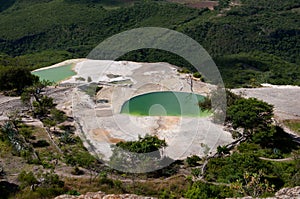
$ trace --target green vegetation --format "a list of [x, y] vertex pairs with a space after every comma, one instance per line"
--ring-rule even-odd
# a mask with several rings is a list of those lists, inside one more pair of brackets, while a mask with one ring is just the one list
[[144, 138], [140, 137], [139, 137], [138, 141], [134, 141], [122, 142], [117, 143], [116, 146], [121, 148], [130, 152], [137, 153], [148, 153], [156, 151], [163, 147], [165, 147], [167, 146], [165, 141], [163, 140], [158, 139], [158, 138], [159, 137], [155, 136], [146, 135]]
[[38, 79], [36, 76], [32, 75], [28, 69], [19, 67], [0, 67], [0, 91], [5, 91], [8, 93], [6, 94], [11, 94], [20, 95], [23, 91], [23, 89], [27, 87], [32, 85], [38, 81]]
[[14, 56], [13, 57], [5, 54], [0, 53], [0, 66], [16, 66], [24, 68], [29, 68], [27, 69], [33, 70], [41, 67], [46, 66], [52, 65], [65, 60], [68, 59], [72, 58], [72, 54], [68, 52], [64, 51], [50, 50], [45, 50], [45, 51], [28, 54], [24, 55]]
[[273, 84], [286, 84], [289, 82], [294, 82], [295, 85], [300, 85], [298, 77], [300, 76], [299, 68], [299, 64], [292, 63], [285, 61], [281, 58], [276, 56], [265, 53], [259, 52], [253, 52], [249, 53], [242, 53], [222, 56], [215, 58], [215, 61], [219, 66], [222, 76], [225, 80], [226, 86], [229, 87], [234, 87], [238, 85], [245, 87], [258, 87], [262, 83], [267, 82]]
[[[240, 5], [231, 7], [227, 9], [229, 1], [222, 1], [215, 11], [189, 8], [183, 5], [160, 1], [96, 1], [82, 0], [72, 1], [50, 0], [40, 1], [28, 0], [24, 1], [18, 0], [1, 2], [0, 25], [7, 28], [0, 30], [0, 65], [16, 65], [35, 68], [52, 64], [67, 59], [77, 57], [84, 57], [98, 44], [105, 39], [117, 33], [137, 27], [156, 26], [168, 28], [185, 33], [197, 41], [212, 55], [220, 69], [223, 78], [227, 87], [256, 86], [265, 82], [276, 84], [292, 84], [299, 85], [299, 67], [300, 61], [297, 55], [299, 48], [296, 44], [299, 39], [299, 26], [297, 22], [299, 15], [297, 11], [299, 4], [298, 0], [265, 1], [243, 0]], [[192, 66], [179, 56], [153, 49], [142, 49], [128, 54], [118, 59], [141, 61], [166, 61], [179, 66], [186, 67], [192, 70]]]
[[[2, 126], [0, 139], [1, 149], [6, 148], [14, 154], [22, 157], [30, 164], [42, 165], [44, 169], [56, 170], [57, 165], [61, 166], [66, 164], [74, 168], [70, 172], [74, 175], [81, 175], [80, 178], [61, 178], [55, 173], [42, 170], [36, 172], [26, 171], [20, 172], [18, 178], [20, 190], [11, 188], [6, 194], [21, 198], [48, 198], [65, 193], [77, 195], [84, 192], [101, 190], [110, 193], [131, 193], [162, 198], [220, 198], [246, 196], [260, 197], [271, 196], [276, 191], [283, 187], [300, 185], [299, 169], [300, 165], [300, 146], [279, 127], [274, 126], [269, 122], [273, 107], [261, 101], [254, 99], [243, 99], [227, 91], [228, 109], [230, 113], [226, 122], [241, 130], [241, 137], [247, 138], [232, 147], [224, 146], [218, 146], [218, 152], [214, 155], [201, 158], [194, 156], [189, 157], [184, 161], [176, 161], [167, 167], [149, 173], [131, 174], [130, 171], [138, 172], [153, 168], [158, 162], [169, 158], [160, 156], [159, 150], [167, 146], [166, 142], [155, 136], [146, 135], [135, 141], [120, 142], [113, 146], [113, 154], [109, 162], [114, 168], [123, 169], [124, 172], [114, 170], [103, 165], [85, 149], [80, 139], [74, 135], [72, 126], [61, 124], [66, 118], [64, 114], [56, 109], [50, 108], [42, 118], [56, 121], [48, 131], [52, 136], [52, 141], [45, 135], [45, 130], [41, 134], [37, 128], [25, 126], [20, 120], [18, 113], [11, 113], [8, 123]], [[231, 115], [241, 115], [244, 108], [250, 114], [249, 121], [241, 121]], [[291, 158], [281, 161], [271, 161], [279, 158]], [[260, 119], [256, 120], [252, 113], [259, 115]], [[143, 155], [145, 153], [153, 153], [149, 156]], [[22, 146], [21, 150], [16, 146]], [[162, 176], [171, 177], [166, 179]], [[57, 147], [52, 143], [56, 143]]]
[[189, 166], [192, 167], [199, 165], [199, 161], [202, 159], [198, 156], [194, 155], [190, 157], [187, 157], [187, 160], [186, 160]]
[[51, 110], [55, 108], [55, 105], [53, 101], [53, 98], [47, 96], [42, 93], [42, 90], [47, 86], [51, 85], [52, 84], [48, 81], [43, 80], [38, 82], [31, 86], [24, 89], [24, 91], [21, 96], [21, 99], [24, 105], [28, 106], [31, 110], [33, 117], [44, 119], [51, 111]]
[[190, 187], [189, 188], [185, 194], [185, 197], [191, 199], [213, 198], [222, 198], [229, 197], [233, 195], [233, 191], [228, 188], [230, 187], [222, 186], [211, 185], [201, 182], [202, 181], [197, 181]]
[[113, 146], [113, 154], [110, 159], [109, 164], [114, 168], [124, 172], [133, 173], [142, 173], [152, 171], [159, 167], [158, 163], [161, 161], [160, 149], [167, 146], [166, 142], [164, 140], [160, 140], [157, 136], [146, 135], [144, 138], [140, 137], [138, 141], [120, 142]]
[[[82, 141], [74, 133], [75, 128], [67, 125], [62, 125], [68, 118], [65, 113], [56, 109], [52, 98], [45, 95], [44, 91], [49, 82], [42, 81], [24, 89], [21, 97], [23, 101], [30, 109], [26, 112], [27, 117], [30, 116], [37, 118], [44, 123], [45, 128], [41, 128], [32, 126], [28, 126], [23, 123], [21, 119], [24, 115], [17, 111], [11, 112], [8, 116], [9, 120], [0, 126], [0, 158], [4, 157], [4, 161], [10, 161], [12, 159], [18, 162], [16, 168], [9, 169], [24, 169], [28, 168], [29, 172], [19, 171], [18, 182], [19, 186], [14, 186], [7, 183], [9, 190], [3, 192], [7, 197], [12, 194], [17, 198], [50, 198], [70, 191], [69, 187], [64, 186], [64, 183], [54, 171], [57, 165], [69, 165], [78, 169], [79, 166], [88, 170], [91, 176], [90, 180], [95, 177], [92, 174], [102, 168], [101, 164], [87, 150], [83, 145]], [[32, 165], [40, 165], [38, 171], [32, 169]], [[59, 129], [55, 128], [60, 125]], [[6, 187], [5, 183], [2, 187]], [[49, 168], [52, 171], [49, 173]]]
[[211, 110], [212, 108], [212, 103], [210, 97], [205, 97], [204, 100], [199, 101], [198, 104], [198, 105], [201, 109], [202, 110]]
[[250, 135], [258, 131], [265, 130], [265, 129], [269, 130], [271, 128], [269, 128], [272, 122], [273, 112], [273, 106], [270, 105], [262, 101], [258, 100], [254, 98], [251, 98], [247, 99], [239, 99], [235, 101], [235, 103], [228, 108], [228, 116], [227, 114], [228, 119], [232, 124], [233, 128], [243, 128], [244, 130], [244, 134], [250, 134]]
[[[50, 198], [63, 193], [75, 195], [89, 191], [104, 191], [108, 193], [132, 193], [163, 198], [219, 198], [245, 196], [261, 197], [268, 196], [283, 187], [300, 186], [300, 155], [299, 144], [279, 127], [272, 124], [273, 107], [256, 99], [244, 99], [227, 91], [227, 125], [232, 128], [232, 136], [237, 139], [231, 145], [219, 146], [216, 154], [208, 154], [204, 157], [191, 156], [184, 161], [176, 161], [168, 167], [146, 174], [136, 174], [124, 173], [110, 169], [97, 160], [83, 145], [81, 139], [74, 134], [74, 127], [67, 122], [73, 119], [56, 109], [52, 98], [44, 94], [43, 90], [50, 82], [37, 82], [37, 78], [30, 74], [30, 70], [53, 64], [66, 59], [84, 57], [100, 42], [116, 33], [138, 27], [155, 26], [168, 28], [185, 33], [200, 43], [210, 54], [218, 66], [227, 87], [256, 87], [263, 83], [300, 85], [299, 58], [299, 10], [300, 2], [296, 0], [242, 0], [240, 5], [230, 7], [229, 0], [221, 0], [215, 11], [188, 8], [184, 6], [163, 1], [135, 1], [65, 0], [0, 0], [0, 26], [5, 28], [0, 29], [0, 90], [10, 94], [22, 95], [22, 100], [30, 110], [26, 114], [42, 121], [46, 128], [30, 127], [21, 122], [21, 114], [17, 112], [11, 113], [8, 120], [1, 124], [0, 135], [0, 156], [4, 163], [0, 171], [0, 177], [5, 179], [6, 173], [19, 173], [16, 185], [4, 180], [0, 182], [0, 197], [27, 198]], [[109, 163], [127, 171], [143, 171], [156, 166], [158, 160], [169, 159], [160, 155], [159, 151], [168, 144], [154, 136], [147, 136], [136, 141], [121, 142], [113, 146], [113, 154]], [[181, 72], [192, 72], [194, 77], [204, 79], [188, 62], [179, 56], [168, 52], [152, 49], [141, 49], [126, 54], [118, 59], [155, 62], [164, 61], [182, 67]], [[211, 99], [217, 102], [218, 95], [216, 92], [197, 105], [204, 109], [211, 109]], [[68, 172], [81, 176], [80, 178], [62, 177], [55, 174], [58, 168], [66, 169], [61, 173]], [[92, 84], [82, 89], [93, 96], [100, 87]], [[299, 121], [285, 121], [286, 126], [297, 132], [299, 128]], [[141, 154], [153, 152], [151, 157]], [[131, 168], [126, 168], [133, 162], [137, 163]], [[35, 165], [40, 167], [36, 172]]]
[[51, 173], [44, 173], [38, 174], [38, 176], [40, 180], [37, 180], [37, 177], [31, 172], [22, 171], [18, 176], [18, 180], [20, 181], [21, 185], [22, 191], [16, 195], [17, 197], [28, 198], [44, 198], [44, 197], [48, 198], [56, 196], [59, 194], [62, 194], [66, 192], [64, 188], [64, 182], [60, 180], [58, 175]]
[[[254, 197], [263, 196], [267, 196], [283, 186], [295, 185], [299, 183], [297, 167], [299, 167], [299, 157], [298, 155], [300, 146], [288, 135], [279, 127], [272, 125], [273, 107], [266, 103], [253, 98], [245, 99], [240, 98], [234, 100], [232, 104], [228, 107], [228, 116], [227, 121], [235, 129], [240, 128], [239, 143], [232, 154], [228, 156], [229, 150], [234, 147], [218, 146], [218, 156], [209, 160], [207, 166], [204, 176], [207, 181], [211, 182], [224, 183], [230, 186], [233, 191], [234, 195], [239, 196], [249, 195]], [[288, 157], [292, 159], [280, 162], [274, 162], [265, 160], [264, 158], [279, 159]]]

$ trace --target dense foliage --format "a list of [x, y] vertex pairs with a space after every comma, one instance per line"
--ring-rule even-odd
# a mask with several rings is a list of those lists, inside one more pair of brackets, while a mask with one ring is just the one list
[[[219, 157], [210, 159], [208, 163], [206, 172], [204, 176], [207, 181], [212, 182], [225, 183], [231, 187], [234, 195], [249, 195], [254, 197], [263, 196], [267, 196], [277, 190], [284, 186], [295, 185], [299, 185], [299, 173], [297, 169], [299, 166], [299, 144], [281, 128], [272, 124], [273, 110], [273, 106], [254, 98], [244, 99], [235, 97], [228, 107], [228, 115], [227, 122], [231, 124], [234, 129], [240, 128], [242, 136], [247, 138], [234, 149], [231, 155], [228, 150], [225, 154], [226, 146], [219, 146], [218, 151]], [[279, 159], [289, 157], [292, 159], [284, 159], [281, 161], [274, 161], [271, 159]]]
[[[247, 86], [256, 86], [264, 82], [276, 84], [299, 84], [299, 41], [299, 0], [263, 1], [245, 0], [235, 6], [230, 6], [229, 1], [225, 0], [220, 2], [220, 6], [214, 11], [206, 9], [198, 10], [162, 1], [135, 1], [111, 1], [79, 0], [75, 1], [45, 0], [41, 1], [29, 0], [12, 0], [1, 3], [0, 22], [0, 27], [6, 27], [0, 30], [0, 52], [3, 54], [0, 59], [0, 66], [7, 59], [13, 66], [17, 63], [23, 66], [29, 66], [33, 68], [44, 66], [73, 57], [84, 57], [98, 44], [106, 38], [122, 31], [138, 27], [155, 26], [170, 28], [185, 33], [200, 43], [214, 58], [228, 87]], [[192, 68], [186, 61], [179, 57], [166, 52], [146, 49], [131, 53], [119, 59], [126, 59], [138, 61], [166, 61], [183, 67]]]
[[164, 140], [160, 140], [157, 136], [153, 136], [147, 135], [144, 137], [139, 137], [138, 141], [134, 141], [120, 142], [116, 144], [116, 146], [121, 148], [130, 152], [137, 153], [148, 153], [156, 151], [163, 147], [165, 147], [167, 146], [165, 141]]
[[141, 137], [136, 141], [120, 142], [113, 146], [113, 153], [110, 159], [109, 163], [113, 168], [124, 172], [133, 173], [141, 173], [158, 170], [160, 166], [160, 162], [162, 158], [159, 150], [162, 148], [167, 146], [165, 140], [161, 140], [156, 136], [145, 135], [145, 137]]
[[228, 187], [224, 186], [219, 186], [207, 184], [200, 181], [196, 181], [198, 182], [193, 183], [193, 185], [189, 188], [185, 194], [185, 197], [191, 199], [197, 199], [208, 198], [206, 199], [213, 198], [225, 198], [229, 197], [233, 195], [233, 191]]
[[[180, 162], [160, 170], [157, 175], [151, 174], [147, 176], [170, 176], [179, 171], [179, 166], [185, 172], [189, 172], [195, 179], [190, 176], [173, 180], [176, 178], [148, 180], [134, 183], [122, 182], [118, 179], [124, 177], [138, 177], [129, 173], [153, 169], [162, 158], [159, 150], [167, 145], [164, 141], [152, 136], [147, 136], [136, 141], [118, 143], [113, 149], [113, 155], [109, 163], [130, 172], [121, 175], [117, 172], [106, 169], [88, 151], [72, 129], [61, 124], [68, 118], [56, 109], [52, 98], [40, 94], [41, 88], [38, 84], [31, 85], [36, 82], [36, 78], [30, 74], [29, 70], [52, 64], [67, 59], [86, 56], [97, 44], [116, 33], [138, 27], [153, 26], [165, 27], [185, 33], [200, 43], [211, 54], [219, 68], [226, 85], [230, 87], [248, 86], [253, 87], [265, 82], [276, 84], [293, 84], [300, 85], [299, 55], [299, 10], [300, 2], [296, 0], [242, 0], [236, 6], [232, 6], [228, 0], [221, 0], [215, 11], [204, 9], [199, 10], [163, 1], [129, 1], [113, 0], [0, 0], [0, 26], [5, 28], [0, 28], [0, 90], [15, 90], [19, 93], [27, 86], [22, 96], [23, 101], [30, 107], [29, 113], [42, 120], [47, 131], [53, 139], [46, 138], [34, 140], [38, 130], [22, 124], [17, 116], [12, 115], [6, 123], [0, 127], [0, 146], [1, 157], [9, 151], [14, 155], [24, 158], [26, 164], [35, 164], [47, 169], [54, 169], [59, 161], [74, 168], [74, 175], [81, 175], [89, 171], [88, 189], [109, 190], [114, 193], [133, 193], [164, 198], [220, 198], [249, 195], [255, 197], [268, 195], [285, 186], [300, 186], [300, 158], [299, 145], [279, 127], [271, 124], [273, 107], [256, 99], [243, 99], [227, 91], [228, 116], [226, 121], [238, 130], [243, 129], [242, 134], [236, 135], [248, 138], [231, 151], [225, 146], [219, 146], [217, 156], [209, 159], [192, 156], [186, 160], [187, 166]], [[34, 198], [51, 197], [66, 192], [68, 188], [55, 173], [45, 173], [21, 172], [18, 178], [20, 186], [1, 182], [0, 191], [5, 197], [21, 188], [16, 198]], [[194, 71], [193, 67], [179, 56], [168, 52], [151, 49], [142, 49], [127, 54], [119, 59], [139, 61], [164, 61], [186, 68], [182, 71]], [[197, 179], [201, 173], [199, 167], [208, 162], [204, 175]], [[81, 188], [81, 181], [72, 180], [74, 187]], [[210, 108], [210, 98], [200, 107]], [[110, 179], [105, 171], [110, 171], [117, 179]], [[155, 152], [149, 157], [142, 153]], [[92, 178], [97, 179], [96, 184], [92, 184]], [[277, 161], [273, 158], [288, 158]], [[69, 193], [79, 194], [71, 189]], [[299, 125], [292, 123], [298, 129]]]
[[236, 102], [228, 108], [228, 112], [227, 116], [230, 121], [231, 121], [234, 128], [239, 128], [237, 127], [243, 128], [245, 133], [249, 133], [251, 134], [256, 131], [260, 131], [265, 129], [269, 130], [269, 128], [268, 128], [272, 122], [273, 112], [273, 106], [261, 101], [254, 98], [250, 98], [248, 99], [240, 99], [236, 100]]
[[16, 91], [16, 94], [20, 94], [23, 90], [25, 88], [32, 85], [38, 81], [38, 77], [32, 75], [28, 69], [19, 67], [0, 67], [0, 91]]

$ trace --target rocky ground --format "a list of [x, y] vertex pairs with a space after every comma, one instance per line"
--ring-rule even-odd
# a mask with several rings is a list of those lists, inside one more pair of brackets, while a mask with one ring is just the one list
[[266, 84], [265, 83], [264, 87], [258, 88], [249, 88], [233, 89], [233, 93], [234, 92], [238, 94], [240, 93], [242, 96], [249, 97], [254, 97], [262, 100], [270, 104], [274, 105], [275, 110], [274, 111], [274, 112], [278, 119], [282, 120], [291, 119], [300, 119], [300, 87], [296, 86], [278, 86]]
[[[78, 196], [62, 195], [55, 198], [56, 199], [155, 199], [151, 197], [136, 196], [138, 195], [130, 194], [124, 194], [120, 195], [112, 194], [106, 194], [102, 192], [90, 192], [83, 195]], [[300, 197], [300, 187], [298, 186], [299, 187], [289, 188], [284, 188], [278, 191], [275, 195], [275, 197], [270, 197], [266, 199], [299, 199]], [[250, 197], [245, 197], [241, 199], [255, 199], [251, 197]], [[260, 198], [255, 198], [257, 199], [259, 199]]]
[[83, 195], [77, 196], [64, 195], [56, 197], [55, 199], [156, 199], [152, 197], [147, 197], [139, 196], [132, 194], [123, 194], [119, 195], [113, 194], [106, 194], [100, 191], [101, 192], [90, 192]]
[[[196, 154], [202, 157], [206, 153], [213, 153], [217, 146], [226, 144], [232, 141], [230, 133], [224, 131], [222, 126], [217, 125], [211, 122], [209, 118], [196, 118], [165, 116], [160, 116], [142, 117], [120, 114], [121, 108], [124, 102], [132, 97], [149, 92], [158, 91], [178, 91], [191, 92], [191, 90], [198, 94], [206, 95], [212, 91], [215, 87], [195, 79], [193, 79], [193, 86], [191, 89], [191, 79], [189, 75], [178, 73], [176, 67], [166, 63], [139, 63], [123, 61], [119, 62], [107, 61], [83, 60], [75, 60], [75, 65], [74, 69], [78, 74], [63, 83], [64, 87], [52, 87], [46, 91], [50, 96], [54, 98], [58, 108], [66, 112], [69, 116], [73, 116], [77, 120], [78, 134], [85, 142], [87, 148], [92, 149], [101, 158], [108, 159], [111, 154], [110, 145], [120, 141], [137, 139], [139, 135], [152, 134], [166, 140], [169, 145], [165, 151], [167, 155], [175, 159], [182, 159], [192, 154]], [[233, 89], [233, 92], [242, 94], [247, 97], [255, 97], [265, 101], [275, 106], [275, 116], [281, 121], [287, 119], [300, 119], [300, 105], [298, 100], [300, 97], [300, 87], [264, 85], [266, 87], [249, 89]], [[17, 109], [23, 110], [27, 108], [21, 104], [19, 97], [10, 97], [0, 96], [0, 120], [7, 120], [7, 113]], [[87, 85], [86, 80], [90, 78], [91, 82], [95, 82], [102, 88], [97, 94], [96, 98], [91, 97], [77, 85]], [[27, 122], [36, 122], [30, 117]], [[80, 77], [85, 79], [85, 81], [77, 81]]]
[[[222, 126], [218, 125], [212, 123], [209, 118], [189, 118], [168, 116], [160, 117], [156, 116], [152, 117], [141, 117], [119, 114], [122, 104], [131, 97], [149, 92], [158, 91], [180, 91], [191, 92], [190, 76], [183, 74], [178, 74], [176, 68], [168, 64], [164, 63], [145, 64], [128, 62], [115, 62], [80, 60], [75, 68], [78, 75], [65, 82], [62, 87], [51, 87], [46, 90], [47, 94], [54, 98], [58, 109], [65, 111], [67, 115], [75, 118], [77, 123], [77, 133], [85, 142], [86, 147], [96, 153], [102, 158], [107, 158], [111, 154], [110, 145], [123, 140], [131, 140], [147, 133], [159, 136], [161, 139], [165, 139], [169, 145], [165, 151], [168, 156], [178, 159], [182, 159], [192, 154], [196, 154], [202, 156], [206, 153], [212, 153], [218, 145], [223, 145], [232, 141], [230, 133], [224, 131]], [[300, 96], [300, 87], [266, 85], [262, 88], [248, 89], [234, 89], [233, 91], [247, 97], [255, 97], [274, 105], [276, 118], [280, 121], [288, 119], [300, 119], [300, 105], [298, 100]], [[27, 108], [22, 104], [19, 97], [7, 97], [0, 94], [0, 122], [7, 119], [7, 114], [12, 111], [17, 110], [25, 111]], [[77, 85], [85, 85], [87, 81], [77, 82], [76, 77], [83, 77], [86, 79], [91, 76], [92, 81], [97, 82], [102, 88], [97, 94], [95, 98], [90, 96]], [[107, 195], [101, 192], [91, 193], [77, 197], [73, 196], [59, 196], [58, 199], [63, 198], [145, 198], [140, 196], [130, 195]], [[215, 87], [193, 79], [193, 91], [199, 94], [206, 95]], [[300, 194], [300, 187], [290, 189], [283, 189], [278, 192], [275, 198], [297, 198]], [[38, 126], [43, 124], [31, 118], [25, 118], [26, 123]]]
[[[164, 153], [174, 159], [183, 159], [193, 154], [201, 156], [206, 155], [203, 153], [213, 153], [219, 145], [223, 145], [232, 142], [231, 134], [224, 131], [222, 126], [212, 123], [209, 118], [182, 117], [166, 116], [162, 117], [156, 116], [144, 117], [121, 114], [119, 113], [124, 102], [135, 96], [149, 92], [160, 91], [171, 91], [194, 92], [198, 94], [206, 95], [212, 91], [215, 87], [195, 79], [192, 80], [193, 84], [191, 88], [191, 77], [187, 74], [181, 74], [177, 72], [177, 68], [167, 63], [147, 63], [99, 61], [86, 60], [76, 65], [75, 70], [78, 75], [63, 83], [78, 83], [79, 78], [89, 79], [94, 82], [98, 83], [102, 88], [98, 93], [96, 99], [92, 98], [78, 87], [74, 89], [72, 100], [72, 110], [74, 116], [82, 128], [81, 137], [86, 139], [86, 143], [90, 143], [100, 157], [107, 160], [111, 154], [110, 145], [123, 140], [132, 140], [147, 134], [157, 135], [160, 139], [165, 139], [168, 145]], [[83, 84], [87, 82], [80, 82]]]
[[274, 105], [274, 119], [283, 127], [285, 131], [298, 137], [300, 136], [299, 133], [295, 132], [283, 125], [283, 121], [287, 120], [300, 121], [300, 86], [280, 86], [267, 84], [263, 84], [263, 87], [259, 88], [247, 88], [233, 89], [232, 91], [237, 94], [240, 94], [245, 97], [252, 97], [257, 98], [266, 102], [270, 104]]

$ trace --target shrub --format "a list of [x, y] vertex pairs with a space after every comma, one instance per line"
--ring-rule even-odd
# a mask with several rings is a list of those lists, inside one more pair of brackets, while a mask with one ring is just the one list
[[38, 183], [38, 181], [34, 175], [30, 170], [30, 172], [22, 171], [18, 176], [18, 180], [20, 181], [22, 189], [23, 188], [24, 188], [28, 186], [34, 185]]
[[193, 72], [193, 77], [197, 78], [201, 78], [202, 76], [199, 72], [195, 72], [194, 74]]
[[5, 67], [1, 68], [0, 69], [0, 91], [16, 90], [19, 96], [24, 89], [24, 88], [32, 85], [36, 82], [38, 81], [38, 77], [31, 74], [30, 70], [25, 68], [17, 67]]
[[186, 161], [188, 164], [188, 166], [193, 167], [199, 165], [199, 163], [198, 162], [202, 159], [198, 156], [196, 155], [192, 155], [194, 156], [187, 157]]
[[87, 79], [88, 84], [89, 83], [92, 82], [92, 78], [89, 76]]
[[212, 106], [212, 103], [210, 98], [209, 97], [205, 97], [203, 101], [200, 101], [199, 100], [198, 105], [202, 110], [211, 110]]
[[196, 169], [192, 169], [191, 173], [194, 177], [198, 177], [201, 173], [201, 170], [198, 168], [194, 168]]
[[70, 190], [65, 193], [68, 195], [78, 196], [81, 195], [80, 192], [79, 192], [75, 190]]
[[38, 140], [37, 142], [33, 143], [33, 147], [46, 147], [51, 145], [45, 140]]
[[233, 195], [233, 192], [228, 188], [230, 187], [223, 186], [219, 186], [207, 184], [199, 181], [197, 181], [193, 183], [193, 184], [186, 192], [184, 196], [187, 198], [192, 199], [214, 198], [225, 198]]

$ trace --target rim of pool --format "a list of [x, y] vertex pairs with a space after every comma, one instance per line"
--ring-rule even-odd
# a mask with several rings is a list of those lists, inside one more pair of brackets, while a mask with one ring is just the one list
[[67, 64], [60, 66], [48, 68], [43, 69], [43, 68], [30, 72], [40, 78], [40, 80], [47, 80], [51, 82], [59, 83], [60, 82], [68, 79], [77, 74], [74, 69], [75, 64], [73, 63], [69, 64]]
[[198, 117], [206, 117], [212, 114], [210, 111], [205, 110], [201, 110], [198, 103], [204, 100], [205, 96], [199, 94], [186, 92], [170, 91], [157, 91], [155, 92], [151, 92], [135, 96], [124, 102], [121, 108], [120, 114], [127, 114], [137, 116], [175, 116]]

